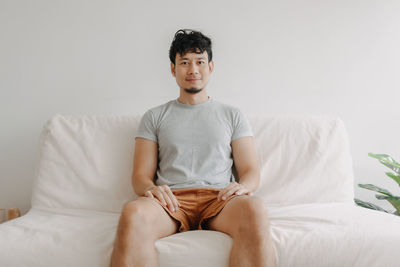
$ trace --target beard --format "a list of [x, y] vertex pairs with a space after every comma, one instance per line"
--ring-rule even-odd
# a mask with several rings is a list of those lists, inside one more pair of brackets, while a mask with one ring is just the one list
[[203, 88], [198, 89], [194, 88], [185, 88], [185, 90], [184, 88], [185, 92], [192, 94], [196, 94], [202, 91]]

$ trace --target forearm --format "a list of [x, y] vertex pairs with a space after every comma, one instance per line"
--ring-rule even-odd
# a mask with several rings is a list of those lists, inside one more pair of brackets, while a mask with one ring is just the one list
[[132, 182], [133, 188], [137, 195], [140, 196], [144, 196], [145, 192], [150, 188], [156, 186], [151, 178], [146, 176], [134, 176], [132, 180]]
[[258, 188], [260, 179], [260, 174], [258, 170], [254, 169], [250, 169], [239, 176], [238, 182], [242, 185], [248, 189], [252, 192], [253, 192]]

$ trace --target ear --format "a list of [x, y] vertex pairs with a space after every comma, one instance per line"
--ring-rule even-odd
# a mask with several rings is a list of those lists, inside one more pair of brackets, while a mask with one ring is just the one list
[[211, 74], [214, 68], [214, 61], [212, 61], [214, 60], [210, 61], [208, 65], [209, 65], [209, 70]]
[[171, 62], [170, 61], [170, 66], [172, 75], [175, 77], [175, 64]]

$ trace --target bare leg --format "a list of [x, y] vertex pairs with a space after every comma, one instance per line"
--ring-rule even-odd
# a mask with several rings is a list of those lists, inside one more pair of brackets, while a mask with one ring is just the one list
[[270, 234], [269, 224], [265, 208], [261, 200], [255, 197], [243, 196], [239, 196], [230, 200], [219, 214], [208, 222], [208, 228], [228, 234], [233, 238], [233, 245], [230, 258], [230, 267], [243, 267], [247, 266], [268, 267], [275, 267], [275, 260], [273, 247]]
[[131, 202], [125, 204], [120, 218], [112, 255], [111, 260], [111, 267], [125, 267], [129, 266], [140, 267], [158, 267], [157, 257], [158, 257], [155, 247], [155, 241], [160, 238], [173, 234], [177, 232], [177, 224], [159, 204], [154, 200], [143, 197], [141, 197]]

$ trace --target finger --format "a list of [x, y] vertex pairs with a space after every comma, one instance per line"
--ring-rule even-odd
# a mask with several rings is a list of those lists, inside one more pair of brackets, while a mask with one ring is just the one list
[[180, 204], [179, 203], [175, 196], [172, 192], [170, 188], [168, 188], [165, 192], [167, 193], [172, 202], [173, 206], [175, 210], [179, 209]]
[[237, 184], [232, 184], [231, 186], [227, 187], [221, 195], [221, 200], [226, 200], [227, 197], [233, 193], [238, 190]]
[[167, 192], [163, 192], [164, 198], [166, 200], [168, 209], [172, 212], [176, 211], [175, 210], [175, 207], [173, 201], [170, 197]]
[[150, 192], [152, 191], [146, 191], [145, 194], [145, 196], [153, 199], [154, 197], [152, 193]]
[[223, 198], [221, 197], [227, 193], [225, 192], [228, 192], [234, 185], [235, 187], [236, 182], [233, 182], [231, 183], [226, 187], [222, 189], [221, 190], [218, 195], [217, 199], [220, 200]]
[[234, 195], [249, 195], [251, 193], [248, 189], [242, 188], [240, 189], [234, 193], [236, 194]]
[[163, 206], [166, 206], [167, 204], [161, 191], [160, 191], [153, 192], [153, 196], [154, 194], [155, 196], [160, 202]]
[[170, 192], [170, 188], [166, 185], [159, 187], [161, 193], [165, 201], [168, 208], [171, 212], [174, 212], [175, 210], [173, 202], [171, 198], [168, 193], [169, 190]]
[[225, 200], [230, 196], [234, 194], [234, 193], [240, 189], [240, 185], [236, 185], [228, 191], [221, 197], [223, 199], [221, 200]]

